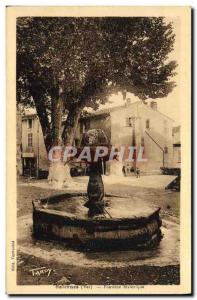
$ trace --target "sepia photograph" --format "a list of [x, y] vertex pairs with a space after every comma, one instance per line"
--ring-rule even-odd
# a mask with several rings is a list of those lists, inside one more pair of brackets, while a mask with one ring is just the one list
[[190, 163], [189, 158], [191, 121], [190, 68], [190, 19], [191, 9], [187, 7], [114, 8], [110, 10], [105, 7], [99, 9], [40, 7], [7, 7], [7, 58], [10, 58], [7, 68], [7, 119], [8, 153], [11, 158], [8, 162], [7, 185], [8, 200], [7, 209], [7, 247], [8, 255], [7, 272], [7, 294], [23, 293], [28, 294], [172, 294], [191, 293], [191, 226]]

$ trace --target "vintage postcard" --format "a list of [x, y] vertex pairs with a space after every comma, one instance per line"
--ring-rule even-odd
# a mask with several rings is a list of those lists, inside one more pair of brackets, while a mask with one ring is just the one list
[[121, 295], [136, 294], [192, 294], [191, 268], [192, 264], [191, 249], [191, 7], [30, 7], [7, 7], [7, 201], [7, 294], [14, 294]]

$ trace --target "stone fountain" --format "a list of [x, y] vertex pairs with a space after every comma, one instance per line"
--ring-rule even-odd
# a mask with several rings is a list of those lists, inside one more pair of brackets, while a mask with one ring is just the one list
[[102, 178], [103, 170], [103, 163], [110, 158], [107, 154], [95, 162], [92, 158], [96, 150], [96, 146], [105, 146], [110, 147], [108, 140], [104, 132], [99, 129], [92, 129], [83, 135], [81, 146], [91, 146], [91, 160], [89, 163], [89, 180], [87, 193], [67, 193], [35, 201], [33, 201], [33, 232], [35, 237], [40, 239], [57, 240], [64, 243], [68, 246], [84, 249], [100, 249], [105, 250], [122, 249], [142, 249], [156, 247], [159, 243], [162, 237], [161, 230], [161, 220], [159, 214], [160, 208], [153, 208], [149, 207], [145, 204], [140, 203], [130, 197], [122, 197], [118, 195], [105, 194]]

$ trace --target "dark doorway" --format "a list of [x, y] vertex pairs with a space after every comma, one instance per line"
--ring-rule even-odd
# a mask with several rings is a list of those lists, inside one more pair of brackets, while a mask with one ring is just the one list
[[37, 173], [36, 170], [37, 172], [36, 165], [36, 158], [32, 158], [26, 157], [27, 158], [23, 158], [23, 175], [29, 177], [36, 177]]

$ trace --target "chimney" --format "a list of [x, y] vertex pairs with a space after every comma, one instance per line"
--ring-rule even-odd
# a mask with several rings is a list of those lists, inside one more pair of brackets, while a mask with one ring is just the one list
[[157, 110], [157, 102], [153, 101], [151, 101], [150, 106], [153, 110]]

